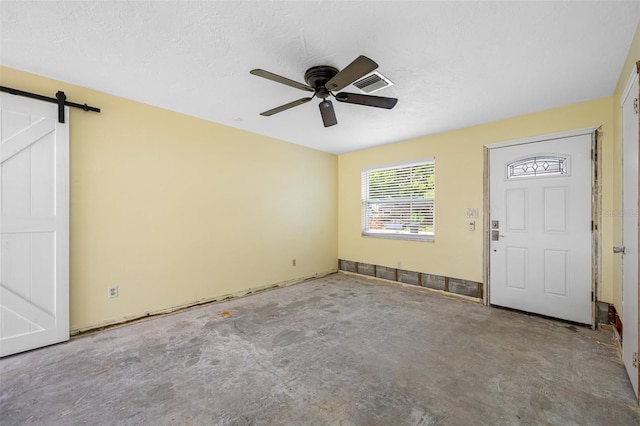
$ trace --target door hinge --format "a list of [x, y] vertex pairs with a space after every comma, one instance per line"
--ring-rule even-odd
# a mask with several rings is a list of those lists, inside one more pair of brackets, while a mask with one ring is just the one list
[[634, 368], [638, 368], [638, 352], [634, 352], [633, 355], [633, 366]]
[[593, 303], [594, 299], [594, 293], [592, 290], [591, 295], [591, 300]]
[[637, 114], [639, 113], [639, 102], [638, 98], [635, 98], [633, 103], [634, 113]]

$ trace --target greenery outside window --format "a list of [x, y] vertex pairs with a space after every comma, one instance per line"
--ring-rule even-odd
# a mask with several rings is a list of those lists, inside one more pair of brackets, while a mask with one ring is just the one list
[[428, 159], [423, 161], [363, 170], [362, 175], [362, 233], [366, 236], [388, 238], [433, 241], [435, 234], [435, 159]]

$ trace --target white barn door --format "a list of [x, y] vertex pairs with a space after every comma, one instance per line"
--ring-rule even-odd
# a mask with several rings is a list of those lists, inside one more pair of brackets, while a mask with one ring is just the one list
[[0, 357], [64, 341], [69, 339], [69, 156], [68, 107], [65, 115], [68, 123], [58, 124], [56, 104], [0, 93], [0, 235]]
[[592, 307], [591, 206], [592, 190], [591, 134], [575, 136], [490, 149], [490, 304], [502, 306], [586, 324], [592, 324]]

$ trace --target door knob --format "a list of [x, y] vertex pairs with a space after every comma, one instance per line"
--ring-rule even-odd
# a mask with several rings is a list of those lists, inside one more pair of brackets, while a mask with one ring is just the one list
[[613, 249], [613, 253], [620, 253], [625, 254], [625, 246], [620, 247], [616, 246], [614, 246]]

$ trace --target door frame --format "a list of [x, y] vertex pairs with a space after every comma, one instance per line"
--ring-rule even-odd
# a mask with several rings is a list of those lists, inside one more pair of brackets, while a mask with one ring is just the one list
[[601, 268], [600, 252], [601, 228], [600, 223], [601, 213], [601, 167], [598, 156], [600, 141], [600, 125], [573, 130], [487, 144], [483, 145], [484, 157], [483, 190], [483, 279], [486, 284], [483, 296], [483, 304], [490, 307], [490, 294], [491, 290], [490, 275], [490, 163], [490, 152], [494, 149], [540, 142], [577, 136], [592, 135], [592, 141], [591, 145], [592, 153], [591, 169], [592, 183], [591, 215], [592, 221], [592, 253], [591, 257], [592, 273], [592, 302], [591, 306], [592, 318], [591, 327], [595, 330], [597, 321], [596, 310], [601, 278], [599, 272]]
[[[638, 339], [640, 343], [640, 313], [638, 316]], [[640, 215], [638, 215], [638, 239], [640, 242]], [[640, 74], [640, 61], [637, 61], [635, 65], [636, 65], [636, 73]], [[639, 286], [638, 303], [640, 307], [640, 270], [639, 272], [639, 280], [638, 284]], [[638, 189], [638, 197], [640, 201], [640, 173], [638, 177], [639, 182]], [[638, 124], [639, 140], [640, 142], [640, 114], [638, 114], [639, 119]], [[638, 95], [638, 99], [640, 99], [640, 87], [636, 88]], [[638, 369], [638, 378], [640, 384], [640, 366]], [[638, 402], [640, 406], [640, 393], [639, 391]]]

